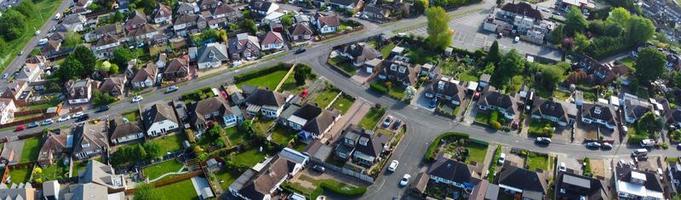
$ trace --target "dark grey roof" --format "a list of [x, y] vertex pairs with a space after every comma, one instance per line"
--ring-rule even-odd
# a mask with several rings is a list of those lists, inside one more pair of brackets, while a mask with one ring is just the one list
[[249, 95], [246, 100], [246, 102], [253, 105], [264, 106], [273, 106], [278, 107], [283, 106], [287, 98], [280, 93], [268, 90], [262, 89], [257, 89], [254, 93]]
[[166, 120], [169, 120], [175, 123], [179, 124], [172, 107], [166, 103], [159, 103], [155, 104], [150, 108], [144, 111], [143, 116], [143, 120], [145, 123], [147, 128], [148, 127], [154, 123]]
[[593, 178], [580, 175], [574, 174], [567, 172], [559, 172], [556, 182], [559, 192], [556, 192], [556, 199], [580, 199], [580, 197], [585, 197], [590, 200], [600, 200], [609, 199], [606, 194], [605, 189], [602, 184], [599, 180]]
[[[363, 153], [363, 154], [371, 156], [376, 157], [380, 156], [384, 149], [384, 145], [388, 143], [388, 138], [384, 136], [380, 137], [379, 137], [375, 134], [371, 133], [371, 134], [365, 132], [360, 135], [360, 137], [356, 145], [355, 146], [355, 151]], [[366, 145], [362, 143], [366, 140]]]
[[227, 61], [228, 59], [227, 47], [224, 44], [220, 43], [209, 43], [200, 48], [198, 52], [198, 56], [197, 61], [198, 63], [223, 61]]
[[353, 57], [353, 61], [356, 62], [363, 62], [374, 59], [374, 58], [378, 58], [382, 57], [380, 52], [364, 43], [360, 43], [358, 44], [353, 44], [345, 46], [342, 50], [342, 52], [349, 55]]
[[497, 184], [501, 185], [505, 185], [520, 189], [524, 191], [532, 191], [545, 193], [547, 186], [546, 182], [540, 174], [536, 172], [506, 164], [499, 172], [497, 176]]
[[479, 181], [479, 180], [473, 178], [475, 175], [473, 169], [464, 163], [460, 162], [440, 156], [429, 168], [428, 173], [431, 176], [435, 176], [461, 184], [470, 184], [471, 187]]
[[558, 118], [562, 121], [568, 122], [567, 121], [567, 113], [563, 107], [564, 106], [560, 103], [552, 100], [548, 100], [540, 98], [536, 98], [534, 101], [532, 110], [532, 114], [535, 115], [545, 115], [554, 117]]
[[592, 119], [599, 119], [607, 122], [612, 125], [616, 124], [615, 123], [614, 114], [615, 113], [610, 105], [598, 103], [593, 103], [595, 104], [584, 104], [582, 107], [582, 117], [586, 117]]
[[303, 128], [303, 130], [314, 133], [319, 134], [323, 133], [326, 130], [333, 124], [338, 114], [335, 112], [327, 110], [322, 110], [320, 114], [316, 117], [308, 121], [306, 125]]
[[116, 119], [110, 121], [110, 128], [111, 134], [111, 138], [112, 142], [115, 139], [131, 135], [135, 135], [143, 132], [143, 130], [138, 126], [137, 121], [130, 122], [126, 120], [124, 120], [120, 118], [116, 118]]

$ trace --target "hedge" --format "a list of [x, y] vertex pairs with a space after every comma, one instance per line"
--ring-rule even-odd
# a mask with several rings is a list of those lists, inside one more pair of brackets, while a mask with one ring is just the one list
[[452, 132], [447, 132], [442, 134], [435, 138], [428, 148], [425, 155], [424, 156], [424, 160], [427, 162], [431, 162], [435, 160], [436, 152], [442, 140], [449, 140], [447, 141], [462, 139], [468, 140], [469, 139], [469, 135], [464, 133]]
[[332, 180], [327, 179], [320, 182], [320, 187], [329, 192], [330, 192], [347, 197], [357, 197], [361, 196], [365, 193], [366, 193], [367, 188], [365, 187], [354, 186]]
[[290, 65], [282, 63], [281, 62], [280, 64], [267, 68], [259, 70], [244, 74], [241, 74], [234, 77], [234, 83], [238, 83], [258, 77], [275, 72], [276, 71], [284, 70], [288, 70], [290, 67]]
[[379, 83], [373, 82], [370, 85], [370, 89], [379, 93], [384, 94], [388, 93], [388, 89], [386, 87]]

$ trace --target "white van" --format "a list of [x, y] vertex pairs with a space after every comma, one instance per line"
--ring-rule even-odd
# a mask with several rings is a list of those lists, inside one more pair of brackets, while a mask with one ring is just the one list
[[641, 148], [643, 149], [636, 149], [632, 152], [632, 156], [646, 156], [648, 152], [648, 150], [646, 149]]

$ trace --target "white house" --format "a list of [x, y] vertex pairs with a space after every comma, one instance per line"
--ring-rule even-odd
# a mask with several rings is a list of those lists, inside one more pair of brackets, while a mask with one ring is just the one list
[[5, 124], [11, 122], [14, 118], [14, 113], [17, 109], [15, 104], [14, 103], [13, 99], [5, 98], [0, 98], [0, 124]]
[[281, 94], [282, 93], [274, 92], [269, 90], [257, 89], [253, 94], [249, 95], [246, 100], [247, 110], [248, 113], [253, 116], [260, 114], [265, 117], [270, 119], [279, 117], [288, 98]]
[[229, 59], [226, 45], [220, 43], [214, 42], [216, 43], [209, 43], [199, 49], [196, 60], [197, 61], [198, 69], [202, 69], [215, 68], [221, 66], [223, 61], [228, 61]]
[[109, 129], [111, 133], [110, 139], [113, 144], [119, 144], [144, 138], [144, 131], [137, 125], [137, 121], [130, 122], [125, 119], [117, 118], [110, 121], [109, 124]]
[[155, 137], [160, 135], [164, 135], [175, 130], [179, 128], [179, 122], [171, 106], [165, 103], [157, 103], [143, 113], [143, 120], [145, 124], [147, 136]]
[[81, 104], [89, 102], [92, 96], [92, 87], [93, 81], [88, 78], [87, 79], [75, 80], [77, 81], [71, 80], [66, 83], [67, 91], [67, 100], [71, 105], [77, 104]]
[[340, 20], [338, 16], [336, 15], [324, 16], [320, 14], [315, 15], [317, 18], [315, 22], [315, 24], [318, 30], [321, 34], [328, 34], [337, 32], [339, 27], [340, 27]]

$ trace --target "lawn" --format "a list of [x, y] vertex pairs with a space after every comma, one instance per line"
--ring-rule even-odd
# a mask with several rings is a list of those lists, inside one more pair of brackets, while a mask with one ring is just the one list
[[62, 1], [47, 0], [43, 0], [35, 3], [36, 13], [40, 13], [40, 17], [31, 17], [26, 19], [25, 28], [23, 35], [16, 39], [11, 41], [7, 41], [4, 47], [6, 54], [0, 56], [0, 70], [4, 70], [5, 68], [34, 36], [34, 29], [39, 29], [46, 21], [51, 19], [54, 14]]
[[480, 79], [478, 78], [480, 77], [476, 76], [469, 71], [465, 71], [458, 74], [458, 79], [461, 81], [477, 81]]
[[215, 174], [216, 178], [220, 185], [220, 186], [223, 190], [227, 190], [227, 189], [236, 179], [240, 175], [235, 175], [230, 172], [230, 170], [222, 170], [216, 173]]
[[253, 125], [253, 130], [254, 130], [256, 134], [266, 135], [268, 134], [266, 134], [268, 130], [275, 122], [274, 120], [269, 120], [261, 119], [263, 120], [257, 119], [259, 120], [254, 120]]
[[20, 162], [26, 162], [33, 161], [38, 158], [37, 157], [39, 153], [41, 146], [40, 147], [41, 138], [39, 137], [34, 137], [30, 138], [24, 140], [23, 148], [21, 157]]
[[328, 60], [329, 64], [345, 72], [346, 74], [351, 76], [356, 74], [358, 69], [354, 66], [347, 60], [339, 56], [335, 56], [337, 57], [331, 58]]
[[268, 74], [254, 78], [244, 81], [238, 83], [237, 86], [249, 85], [254, 86], [261, 88], [268, 88], [271, 90], [275, 89], [279, 83], [281, 81], [288, 71], [286, 70], [278, 70]]
[[558, 90], [554, 90], [553, 93], [553, 97], [554, 97], [559, 100], [568, 100], [566, 99], [570, 98], [571, 94], [563, 91]]
[[332, 106], [333, 108], [338, 110], [343, 114], [345, 114], [349, 109], [352, 105], [354, 101], [354, 98], [348, 95], [344, 94], [343, 94], [334, 102]]
[[47, 102], [40, 104], [34, 104], [27, 106], [28, 109], [26, 110], [41, 110], [56, 106], [60, 103], [63, 102], [58, 98], [54, 97], [50, 97], [52, 98]]
[[176, 172], [182, 168], [183, 164], [175, 160], [169, 160], [171, 161], [167, 161], [147, 167], [143, 168], [144, 175], [151, 180], [159, 177], [163, 175], [164, 174], [171, 172]]
[[338, 94], [340, 92], [338, 89], [332, 88], [328, 88], [318, 93], [318, 94], [314, 101], [320, 108], [326, 108], [331, 102]]
[[31, 169], [27, 168], [13, 168], [15, 169], [10, 169], [10, 173], [9, 174], [11, 177], [12, 183], [23, 183], [29, 180], [27, 179], [29, 178]]
[[538, 155], [534, 153], [529, 153], [526, 159], [526, 164], [528, 169], [531, 170], [536, 171], [540, 169], [544, 171], [546, 171], [548, 166], [548, 157], [543, 155]]
[[170, 152], [174, 152], [178, 151], [182, 149], [182, 142], [187, 139], [186, 138], [185, 134], [180, 133], [176, 133], [176, 134], [169, 135], [160, 137], [159, 139], [155, 139], [154, 141], [161, 146], [161, 152], [163, 153]]
[[244, 166], [251, 167], [265, 159], [265, 153], [263, 152], [259, 152], [255, 149], [251, 149], [237, 154], [235, 154], [230, 158], [236, 163]]
[[373, 130], [376, 125], [384, 114], [385, 114], [385, 110], [384, 108], [380, 108], [372, 107], [368, 113], [364, 116], [360, 122], [360, 127], [361, 127], [368, 130]]
[[620, 60], [619, 61], [623, 64], [631, 68], [634, 67], [635, 61], [634, 59], [630, 57], [625, 57], [627, 58], [624, 58]]
[[168, 185], [154, 189], [163, 197], [160, 199], [166, 199], [189, 200], [194, 200], [199, 198], [194, 189], [191, 179], [188, 179], [183, 181]]
[[382, 55], [384, 59], [388, 58], [388, 57], [392, 51], [392, 50], [396, 45], [392, 42], [388, 44], [383, 46], [380, 50], [381, 54]]
[[271, 141], [277, 144], [283, 145], [286, 146], [290, 140], [294, 138], [296, 135], [295, 133], [285, 128], [280, 126], [276, 126], [272, 131], [271, 137]]
[[467, 161], [470, 165], [473, 162], [477, 163], [482, 164], [486, 155], [487, 151], [488, 145], [472, 142], [467, 146], [469, 153]]
[[183, 94], [180, 98], [180, 100], [186, 103], [196, 102], [206, 98], [213, 97], [214, 95], [212, 88], [208, 87], [207, 88], [203, 88], [190, 93]]
[[139, 114], [139, 110], [135, 110], [130, 112], [124, 113], [122, 114], [124, 118], [128, 120], [130, 122], [134, 122], [139, 120], [140, 118]]
[[232, 128], [227, 128], [225, 129], [225, 133], [227, 136], [232, 145], [237, 145], [243, 143], [246, 137], [247, 136], [245, 132], [239, 131], [238, 130], [236, 127], [230, 127]]
[[[65, 166], [61, 166], [61, 164], [54, 164], [41, 169], [43, 170], [42, 177], [43, 175], [43, 181], [53, 180], [62, 179], [68, 176], [68, 168]], [[34, 179], [36, 178], [35, 176]]]
[[491, 116], [487, 113], [481, 112], [477, 112], [475, 118], [475, 122], [478, 123], [485, 125], [487, 125], [489, 120], [489, 116]]
[[423, 48], [409, 48], [408, 50], [407, 57], [410, 58], [413, 63], [417, 64], [434, 63], [437, 57], [436, 56], [440, 54], [438, 53], [430, 52], [430, 51]]

